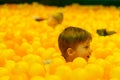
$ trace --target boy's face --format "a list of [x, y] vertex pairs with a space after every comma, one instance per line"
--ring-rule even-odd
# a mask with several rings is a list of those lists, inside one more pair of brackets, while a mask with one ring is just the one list
[[73, 56], [72, 54], [73, 59], [77, 57], [81, 57], [88, 61], [89, 58], [91, 54], [90, 43], [91, 40], [89, 39], [83, 43], [79, 43], [76, 49], [74, 50], [73, 51]]

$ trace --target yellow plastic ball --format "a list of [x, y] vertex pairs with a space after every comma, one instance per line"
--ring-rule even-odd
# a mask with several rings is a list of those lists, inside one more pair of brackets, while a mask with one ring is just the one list
[[73, 62], [75, 68], [85, 67], [87, 64], [86, 60], [80, 57], [78, 57], [74, 59]]
[[40, 76], [35, 76], [30, 79], [31, 80], [45, 80], [45, 78]]
[[32, 76], [45, 76], [45, 67], [42, 65], [38, 63], [34, 63], [30, 66], [29, 70], [29, 74]]

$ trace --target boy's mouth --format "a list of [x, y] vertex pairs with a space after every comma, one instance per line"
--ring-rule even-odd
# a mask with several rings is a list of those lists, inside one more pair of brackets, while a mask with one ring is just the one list
[[90, 56], [87, 56], [88, 59]]

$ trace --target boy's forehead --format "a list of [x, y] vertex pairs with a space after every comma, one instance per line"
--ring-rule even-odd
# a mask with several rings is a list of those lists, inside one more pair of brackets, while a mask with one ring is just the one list
[[79, 43], [82, 45], [89, 45], [91, 41], [91, 39], [87, 39], [86, 41], [82, 42]]

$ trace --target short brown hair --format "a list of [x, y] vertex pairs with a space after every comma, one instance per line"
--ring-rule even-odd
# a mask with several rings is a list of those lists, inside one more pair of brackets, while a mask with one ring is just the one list
[[83, 42], [85, 42], [88, 38], [92, 39], [91, 34], [85, 30], [77, 27], [75, 27], [71, 26], [66, 28], [62, 31], [64, 32], [61, 32], [58, 38], [58, 42], [59, 48], [62, 53], [62, 55], [66, 60], [67, 55], [68, 56], [66, 52], [68, 48], [72, 48], [75, 49], [76, 48], [78, 43]]

